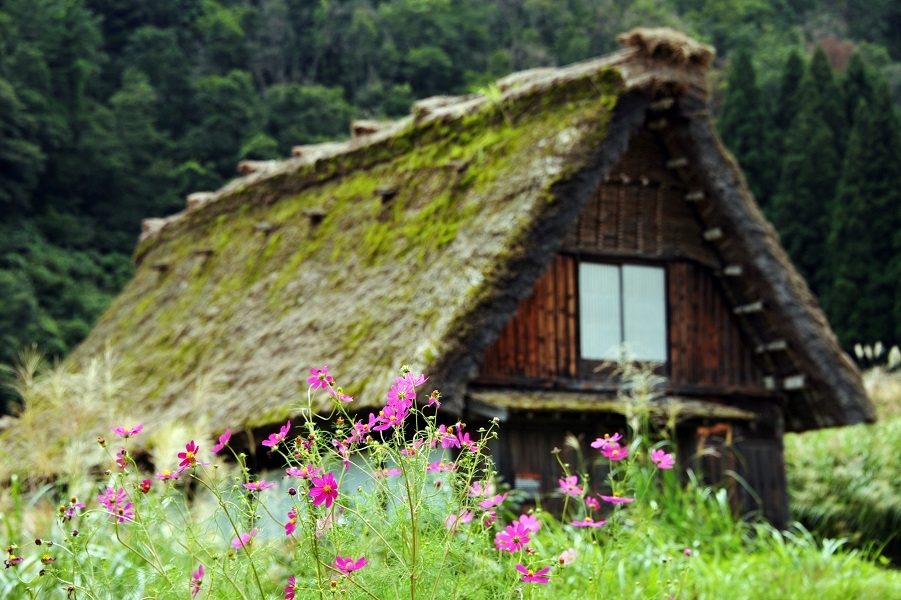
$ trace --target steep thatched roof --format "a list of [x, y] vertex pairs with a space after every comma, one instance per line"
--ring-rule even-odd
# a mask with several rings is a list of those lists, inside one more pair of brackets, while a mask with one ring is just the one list
[[[856, 369], [839, 348], [821, 312], [754, 203], [737, 167], [717, 141], [706, 107], [706, 72], [713, 50], [671, 30], [637, 30], [620, 38], [627, 47], [612, 55], [558, 69], [537, 69], [507, 76], [481, 95], [432, 98], [414, 104], [411, 116], [394, 123], [366, 124], [351, 141], [295, 148], [294, 159], [242, 164], [247, 175], [216, 191], [190, 195], [187, 210], [168, 218], [147, 220], [135, 255], [137, 274], [70, 359], [74, 364], [101, 353], [108, 344], [120, 358], [118, 372], [127, 377], [131, 414], [160, 427], [205, 413], [216, 429], [269, 426], [295, 414], [305, 393], [308, 368], [325, 364], [361, 406], [378, 406], [401, 361], [426, 372], [441, 389], [450, 412], [462, 410], [465, 386], [485, 350], [559, 248], [561, 238], [627, 146], [632, 132], [661, 116], [674, 156], [686, 157], [679, 176], [707, 197], [699, 212], [707, 225], [727, 232], [727, 243], [716, 242], [724, 263], [742, 265], [745, 274], [727, 282], [736, 303], [761, 301], [767, 309], [748, 322], [764, 343], [777, 333], [790, 347], [772, 372], [803, 375], [803, 381], [775, 377], [773, 386], [787, 391], [789, 428], [799, 429], [853, 423], [874, 418]], [[212, 399], [198, 407], [185, 400], [195, 379], [211, 381]]]

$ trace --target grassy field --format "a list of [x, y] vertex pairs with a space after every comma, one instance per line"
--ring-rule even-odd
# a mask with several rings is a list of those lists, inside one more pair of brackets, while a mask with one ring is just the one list
[[[384, 410], [419, 423], [413, 442], [378, 417], [368, 425], [353, 422], [338, 401], [335, 410], [346, 422], [336, 429], [312, 418], [274, 432], [267, 441], [294, 473], [265, 474], [269, 482], [244, 469], [241, 454], [227, 460], [227, 435], [220, 453], [210, 452], [213, 440], [196, 443], [188, 437], [159, 455], [170, 472], [146, 473], [126, 452], [137, 436], [155, 435], [150, 424], [137, 434], [130, 430], [110, 431], [105, 446], [79, 447], [86, 464], [101, 464], [102, 468], [26, 491], [16, 477], [0, 490], [0, 529], [9, 567], [0, 570], [0, 598], [164, 599], [173, 598], [359, 598], [464, 599], [575, 598], [695, 599], [748, 598], [901, 598], [901, 573], [878, 551], [893, 547], [889, 532], [898, 531], [899, 379], [876, 371], [866, 375], [884, 420], [877, 425], [793, 436], [786, 441], [794, 506], [800, 519], [816, 527], [813, 533], [797, 522], [784, 532], [732, 517], [726, 492], [692, 482], [686, 487], [660, 457], [669, 451], [666, 441], [647, 435], [646, 422], [621, 440], [624, 459], [610, 458], [602, 441], [594, 460], [608, 461], [611, 477], [601, 485], [561, 464], [561, 495], [567, 500], [561, 520], [539, 510], [523, 514], [516, 494], [488, 489], [485, 443], [504, 430], [454, 431], [436, 426], [433, 409], [409, 407], [389, 398]], [[463, 448], [454, 464], [440, 449], [457, 444]], [[614, 489], [614, 501], [597, 496], [602, 489]]]

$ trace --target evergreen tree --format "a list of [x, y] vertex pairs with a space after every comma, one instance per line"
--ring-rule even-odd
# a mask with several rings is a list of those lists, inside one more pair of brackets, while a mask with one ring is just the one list
[[[898, 251], [901, 244], [901, 172], [896, 168], [901, 156], [898, 121], [893, 111], [890, 94], [883, 81], [873, 88], [872, 101], [861, 99], [856, 112], [841, 180], [833, 209], [827, 245], [828, 274], [831, 280], [824, 298], [824, 307], [841, 342], [847, 349], [855, 343], [870, 343], [880, 340], [891, 345], [901, 341], [901, 325], [898, 321], [901, 311]], [[894, 314], [895, 327], [892, 331], [890, 316]]]
[[873, 97], [873, 91], [867, 67], [860, 53], [856, 51], [851, 58], [843, 82], [843, 94], [845, 106], [845, 114], [847, 123], [853, 126], [858, 105], [862, 99], [872, 103]]
[[821, 47], [817, 47], [810, 64], [810, 72], [818, 92], [818, 104], [817, 109], [821, 116], [834, 132], [834, 137], [840, 162], [843, 158], [849, 128], [846, 120], [844, 96], [825, 52]]
[[798, 90], [804, 74], [804, 60], [796, 49], [789, 55], [781, 76], [779, 92], [774, 114], [774, 126], [783, 133], [787, 133], [798, 111], [799, 102], [798, 95]]
[[799, 109], [786, 138], [779, 186], [771, 204], [770, 216], [781, 237], [783, 244], [794, 262], [815, 293], [821, 291], [820, 278], [830, 206], [841, 171], [841, 161], [837, 148], [834, 131], [824, 117], [821, 108], [820, 89], [809, 71], [804, 77], [798, 91]]
[[745, 173], [749, 186], [761, 206], [765, 206], [772, 194], [776, 183], [773, 179], [773, 165], [779, 161], [774, 154], [769, 139], [769, 128], [767, 111], [756, 82], [756, 75], [749, 50], [745, 47], [735, 53], [729, 67], [728, 84], [721, 113], [717, 123], [722, 140], [735, 157]]

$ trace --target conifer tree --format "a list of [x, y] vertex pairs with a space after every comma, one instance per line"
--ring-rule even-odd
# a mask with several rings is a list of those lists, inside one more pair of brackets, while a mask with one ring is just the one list
[[864, 62], [861, 53], [857, 52], [852, 55], [847, 68], [842, 87], [845, 106], [845, 114], [847, 123], [853, 127], [856, 111], [860, 100], [873, 101], [873, 91], [868, 68]]
[[817, 47], [810, 64], [810, 72], [818, 92], [818, 110], [821, 116], [834, 132], [834, 136], [840, 161], [843, 159], [848, 132], [845, 111], [844, 96], [825, 52], [821, 47]]
[[771, 151], [767, 110], [756, 82], [756, 75], [749, 51], [744, 47], [735, 52], [729, 68], [728, 84], [721, 113], [717, 123], [719, 131], [724, 143], [733, 154], [745, 173], [749, 186], [760, 204], [764, 207], [774, 191], [773, 166], [778, 160]]
[[783, 133], [787, 133], [798, 111], [799, 100], [798, 92], [804, 73], [805, 65], [801, 54], [796, 50], [789, 55], [781, 76], [779, 92], [773, 118], [775, 127]]
[[901, 342], [901, 326], [891, 327], [891, 315], [901, 316], [900, 282], [898, 276], [899, 230], [901, 226], [901, 172], [896, 168], [901, 155], [901, 143], [898, 121], [893, 111], [890, 93], [884, 81], [873, 86], [871, 102], [862, 97], [857, 108], [842, 175], [833, 209], [827, 247], [828, 274], [831, 280], [823, 304], [842, 345], [849, 347], [856, 343], [871, 343], [878, 340], [892, 344]]
[[810, 71], [803, 77], [798, 93], [799, 108], [786, 137], [780, 180], [769, 214], [781, 236], [782, 242], [792, 259], [815, 293], [821, 291], [820, 274], [823, 264], [824, 248], [831, 202], [841, 170], [841, 160], [837, 150], [836, 135], [823, 115], [819, 85]]

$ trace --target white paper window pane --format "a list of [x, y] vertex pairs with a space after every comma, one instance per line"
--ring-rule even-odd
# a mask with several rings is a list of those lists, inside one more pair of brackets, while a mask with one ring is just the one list
[[586, 263], [579, 263], [580, 346], [582, 359], [597, 360], [618, 360], [622, 340], [620, 298], [620, 272], [617, 266]]
[[665, 280], [663, 268], [628, 265], [624, 265], [622, 269], [624, 341], [630, 352], [636, 360], [659, 362], [667, 362]]

